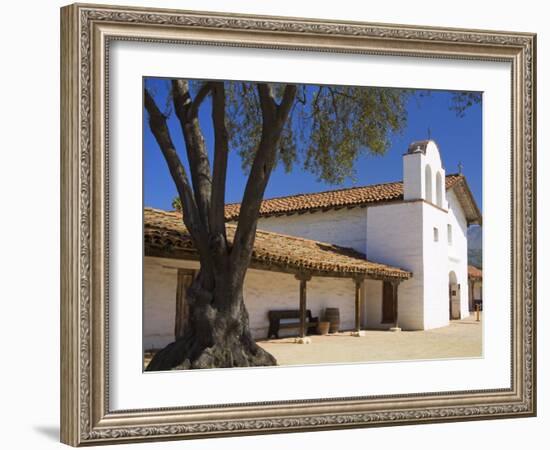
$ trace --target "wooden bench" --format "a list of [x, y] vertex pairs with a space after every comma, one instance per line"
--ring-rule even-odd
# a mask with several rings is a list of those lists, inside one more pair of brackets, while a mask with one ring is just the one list
[[[279, 331], [282, 329], [291, 329], [295, 328], [300, 330], [300, 310], [272, 310], [268, 312], [269, 322], [269, 329], [267, 338], [270, 339], [272, 336], [279, 339]], [[312, 317], [311, 310], [306, 310], [305, 323], [306, 335], [310, 328], [316, 328], [319, 321], [317, 317]], [[283, 320], [288, 320], [290, 321], [280, 322]], [[297, 319], [295, 320], [289, 320], [291, 319]]]

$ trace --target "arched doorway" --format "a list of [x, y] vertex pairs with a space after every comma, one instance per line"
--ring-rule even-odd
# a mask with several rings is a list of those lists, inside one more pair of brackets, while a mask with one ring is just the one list
[[451, 271], [449, 274], [449, 320], [456, 320], [460, 319], [460, 285], [457, 281], [457, 277], [455, 272]]

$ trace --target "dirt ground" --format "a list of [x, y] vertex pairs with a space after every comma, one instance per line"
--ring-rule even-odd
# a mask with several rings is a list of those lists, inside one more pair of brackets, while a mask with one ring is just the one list
[[[272, 354], [277, 360], [279, 365], [298, 365], [332, 363], [343, 363], [377, 361], [412, 360], [478, 357], [482, 357], [482, 322], [475, 321], [474, 315], [460, 321], [452, 321], [449, 326], [425, 331], [406, 331], [396, 332], [367, 330], [362, 337], [352, 336], [351, 332], [342, 332], [325, 336], [315, 335], [308, 336], [311, 340], [310, 344], [297, 344], [294, 337], [259, 341], [258, 344]], [[152, 353], [147, 352], [144, 356], [144, 368], [152, 357]]]
[[478, 357], [482, 357], [482, 322], [477, 322], [472, 316], [460, 321], [452, 321], [449, 326], [425, 331], [406, 331], [396, 332], [368, 330], [364, 332], [365, 336], [352, 336], [350, 332], [343, 332], [324, 336], [316, 335], [309, 336], [311, 340], [311, 344], [301, 344], [295, 343], [295, 338], [284, 338], [276, 340], [268, 340], [257, 342], [277, 359], [279, 365], [294, 365], [353, 362], [403, 360]]

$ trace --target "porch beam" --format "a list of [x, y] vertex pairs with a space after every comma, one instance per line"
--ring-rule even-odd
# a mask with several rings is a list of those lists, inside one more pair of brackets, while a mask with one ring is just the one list
[[398, 287], [400, 283], [399, 281], [393, 280], [391, 282], [392, 287], [393, 299], [394, 319], [394, 323], [392, 328], [389, 329], [392, 331], [401, 331], [401, 328], [399, 326], [398, 311], [399, 313], [398, 302]]
[[311, 280], [311, 274], [307, 273], [299, 273], [295, 275], [296, 279], [300, 281], [299, 290], [299, 304], [300, 324], [300, 328], [299, 332], [302, 339], [306, 336], [306, 321], [307, 299], [307, 282]]
[[359, 333], [361, 326], [361, 291], [364, 285], [364, 277], [357, 277], [354, 279], [355, 283], [355, 331]]
[[474, 281], [469, 279], [468, 281], [469, 293], [469, 302], [468, 300], [469, 306], [469, 312], [471, 312], [475, 310], [474, 301]]

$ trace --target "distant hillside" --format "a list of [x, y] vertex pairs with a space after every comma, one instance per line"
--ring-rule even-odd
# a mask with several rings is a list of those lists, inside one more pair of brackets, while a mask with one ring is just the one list
[[468, 264], [476, 267], [481, 269], [483, 267], [482, 264], [482, 250], [480, 249], [473, 249], [468, 251]]
[[468, 264], [475, 266], [482, 269], [482, 230], [481, 226], [471, 226], [468, 230], [467, 236], [468, 242]]

